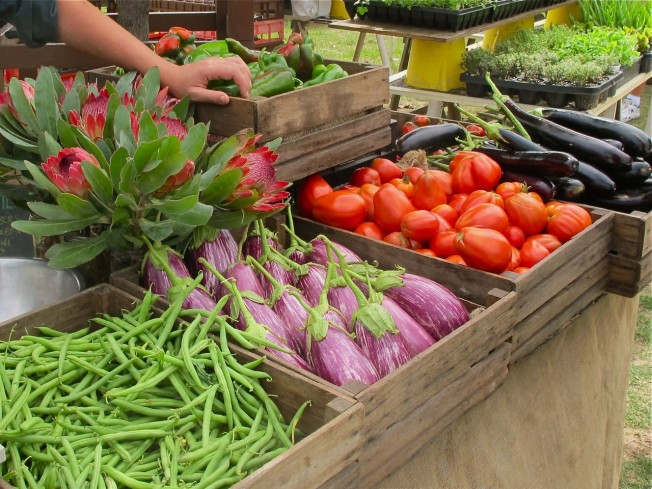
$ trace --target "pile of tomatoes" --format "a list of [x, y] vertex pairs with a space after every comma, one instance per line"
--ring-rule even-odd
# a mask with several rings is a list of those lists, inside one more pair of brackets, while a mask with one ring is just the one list
[[418, 252], [493, 273], [508, 271], [521, 273], [533, 266], [592, 223], [591, 215], [583, 208], [575, 204], [556, 201], [547, 202], [521, 182], [501, 182], [502, 171], [499, 165], [486, 155], [471, 151], [459, 151], [452, 160], [449, 172], [436, 169], [425, 170], [415, 167], [404, 169], [388, 158], [376, 158], [367, 166], [355, 169], [348, 185], [334, 190], [322, 176], [316, 174], [307, 178], [299, 188], [296, 202], [301, 215], [323, 223]]

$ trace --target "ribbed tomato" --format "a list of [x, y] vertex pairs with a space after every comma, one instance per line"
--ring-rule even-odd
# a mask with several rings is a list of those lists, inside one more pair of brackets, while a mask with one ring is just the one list
[[373, 197], [380, 187], [372, 184], [363, 184], [360, 188], [358, 193], [364, 198], [367, 208], [367, 215], [366, 219], [369, 221], [373, 221], [374, 217]]
[[417, 181], [412, 192], [411, 199], [414, 206], [418, 209], [423, 209], [429, 211], [438, 205], [447, 203], [447, 196], [440, 183], [440, 176], [439, 178], [433, 169], [425, 172]]
[[389, 183], [393, 185], [407, 196], [411, 198], [414, 188], [414, 184], [412, 183], [407, 175], [404, 175], [400, 178], [396, 178], [392, 179]]
[[414, 167], [409, 167], [404, 170], [404, 175], [407, 175], [411, 182], [414, 184], [418, 179], [425, 171], [424, 169], [417, 167], [412, 166]]
[[386, 235], [382, 240], [393, 245], [408, 249], [411, 249], [412, 247], [409, 239], [404, 236], [401, 232], [395, 231], [397, 232], [392, 232]]
[[509, 263], [506, 268], [506, 270], [511, 271], [520, 266], [521, 263], [520, 252], [516, 247], [512, 246], [512, 254], [511, 259]]
[[483, 203], [488, 203], [496, 205], [504, 209], [504, 201], [502, 197], [498, 194], [492, 191], [481, 190], [477, 190], [470, 193], [467, 198], [464, 202], [461, 208], [461, 213], [463, 213], [467, 210], [475, 205]]
[[439, 216], [448, 222], [453, 227], [459, 216], [459, 215], [455, 209], [451, 205], [447, 204], [441, 204], [432, 209], [431, 212]]
[[396, 232], [401, 230], [401, 220], [404, 215], [411, 211], [416, 210], [408, 197], [394, 186], [388, 183], [381, 185], [379, 190], [375, 193], [373, 198], [374, 214], [374, 219], [382, 231], [386, 233]]
[[417, 248], [419, 249], [414, 249], [414, 251], [428, 256], [435, 257], [437, 256], [435, 254], [431, 249], [427, 248]]
[[506, 181], [498, 184], [494, 191], [502, 197], [504, 201], [516, 194], [522, 192], [528, 192], [528, 187], [525, 183], [521, 182], [510, 181]]
[[528, 193], [520, 192], [508, 198], [505, 202], [505, 211], [511, 224], [520, 227], [527, 237], [539, 233], [545, 228], [547, 222], [547, 214], [545, 205], [530, 194]]
[[458, 264], [460, 265], [467, 266], [467, 264], [464, 259], [460, 255], [456, 254], [455, 255], [451, 255], [445, 258], [447, 261]]
[[493, 229], [474, 227], [465, 227], [459, 231], [454, 241], [454, 246], [458, 253], [469, 266], [482, 270], [495, 273], [500, 273], [504, 271], [510, 262], [512, 255], [512, 247], [503, 234]]
[[550, 202], [546, 207], [548, 217], [548, 221], [546, 227], [547, 232], [554, 235], [563, 243], [567, 241], [593, 223], [590, 214], [584, 209], [576, 204], [568, 203]]
[[415, 210], [404, 215], [401, 220], [401, 231], [408, 239], [420, 242], [428, 242], [439, 232], [439, 222], [438, 217], [426, 210]]
[[448, 204], [459, 214], [461, 213], [461, 209], [464, 203], [468, 197], [468, 193], [456, 193], [449, 197]]
[[382, 158], [378, 157], [373, 159], [370, 166], [378, 172], [380, 176], [381, 183], [386, 183], [390, 182], [394, 178], [400, 178], [403, 174], [403, 170], [395, 163], [391, 160], [386, 158]]
[[358, 193], [354, 193], [346, 190], [338, 190], [322, 196], [314, 201], [312, 212], [314, 219], [325, 224], [348, 230], [353, 230], [365, 220], [367, 215], [367, 207], [364, 199]]
[[453, 187], [453, 191], [457, 193], [470, 193], [476, 190], [493, 190], [499, 182], [502, 174], [501, 166], [488, 156], [481, 153], [470, 151], [459, 151], [451, 161], [450, 166]]
[[521, 228], [517, 226], [510, 225], [502, 232], [506, 237], [512, 246], [517, 247], [515, 248], [520, 248], [524, 242], [526, 238], [525, 234]]
[[381, 183], [380, 175], [376, 169], [369, 167], [361, 167], [354, 170], [350, 178], [351, 184], [360, 187], [364, 184], [369, 184], [380, 185]]
[[461, 214], [454, 227], [458, 230], [467, 227], [479, 227], [492, 229], [502, 233], [510, 224], [507, 214], [502, 208], [493, 204], [483, 203], [472, 207], [465, 212]]
[[454, 241], [457, 235], [456, 231], [450, 230], [452, 231], [444, 231], [440, 232], [430, 241], [429, 248], [439, 257], [445, 258], [451, 255], [457, 254], [454, 244]]

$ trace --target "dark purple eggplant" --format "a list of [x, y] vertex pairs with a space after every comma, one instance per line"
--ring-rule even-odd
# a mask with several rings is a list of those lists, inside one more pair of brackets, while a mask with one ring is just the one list
[[549, 120], [530, 113], [524, 110], [512, 100], [508, 98], [503, 103], [521, 123], [525, 129], [535, 142], [539, 143], [550, 149], [571, 153], [579, 160], [590, 161], [594, 165], [601, 168], [630, 168], [632, 161], [632, 157], [626, 153], [615, 148], [602, 140], [573, 130]]
[[480, 146], [474, 150], [480, 152], [489, 156], [503, 168], [535, 174], [550, 177], [559, 177], [570, 176], [577, 170], [578, 162], [576, 158], [568, 153], [556, 151], [520, 151], [504, 150], [487, 146]]
[[547, 151], [544, 147], [530, 140], [515, 132], [508, 129], [501, 128], [498, 132], [505, 144], [503, 144], [515, 151]]
[[401, 136], [396, 142], [395, 146], [398, 154], [402, 156], [409, 151], [414, 150], [422, 150], [429, 152], [447, 148], [458, 144], [458, 139], [464, 139], [466, 135], [465, 131], [459, 124], [453, 123], [441, 123], [443, 124], [430, 125], [419, 127]]
[[518, 182], [525, 183], [533, 191], [539, 194], [544, 201], [546, 202], [556, 197], [556, 188], [553, 182], [549, 178], [528, 173], [522, 172], [518, 172], [504, 168], [501, 180], [501, 182]]
[[596, 195], [605, 196], [612, 195], [616, 190], [616, 183], [607, 174], [590, 164], [580, 161], [579, 164], [578, 169], [573, 176], [582, 182], [586, 186], [586, 195]]
[[602, 140], [604, 141], [616, 148], [622, 151], [624, 151], [624, 147], [623, 143], [617, 140], [613, 139], [606, 138]]
[[623, 144], [623, 151], [633, 157], [644, 157], [652, 152], [652, 138], [642, 130], [630, 124], [618, 120], [601, 117], [582, 112], [561, 109], [545, 108], [542, 115], [548, 120], [581, 133], [601, 139], [611, 139], [619, 141]]
[[617, 186], [633, 187], [646, 181], [652, 174], [652, 166], [646, 161], [639, 158], [634, 159], [631, 169], [624, 171], [611, 171], [608, 175], [613, 179]]
[[581, 201], [585, 195], [586, 187], [583, 182], [576, 178], [572, 177], [562, 177], [557, 179], [553, 179], [553, 183], [555, 184], [557, 192], [556, 193], [556, 198], [560, 200], [570, 201], [572, 202]]
[[652, 179], [650, 179], [637, 187], [633, 188], [623, 188], [619, 189], [610, 196], [595, 196], [590, 199], [589, 203], [612, 210], [629, 213], [633, 211], [648, 212], [652, 211]]

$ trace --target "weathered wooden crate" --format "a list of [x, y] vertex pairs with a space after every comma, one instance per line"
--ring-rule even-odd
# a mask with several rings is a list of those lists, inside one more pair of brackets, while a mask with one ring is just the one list
[[[332, 478], [355, 470], [355, 463], [361, 453], [361, 431], [363, 419], [363, 406], [341, 392], [302, 376], [276, 363], [267, 361], [259, 367], [271, 375], [273, 380], [264, 387], [273, 396], [282, 413], [287, 417], [292, 416], [306, 400], [311, 400], [311, 405], [306, 409], [298, 426], [307, 436], [299, 441], [291, 448], [234, 486], [240, 489], [279, 487], [300, 489], [317, 488]], [[38, 334], [37, 326], [46, 325], [68, 333], [87, 326], [90, 319], [102, 313], [117, 314], [122, 310], [131, 308], [136, 299], [128, 293], [108, 284], [103, 284], [86, 290], [67, 299], [0, 324], [0, 341], [26, 334]], [[235, 355], [255, 356], [255, 354], [233, 347]]]
[[[282, 138], [278, 151], [279, 157], [276, 164], [278, 179], [294, 181], [313, 173], [342, 164], [385, 147], [391, 143], [391, 111], [383, 106], [389, 102], [389, 71], [387, 67], [327, 59], [324, 63], [338, 63], [349, 73], [347, 77], [299, 90], [266, 98], [246, 99], [234, 96], [228, 105], [223, 106], [199, 102], [195, 107], [195, 121], [210, 123], [210, 133], [216, 140], [230, 136], [243, 129], [250, 128], [262, 135], [261, 143]], [[88, 79], [99, 84], [116, 80], [113, 66], [87, 72]]]

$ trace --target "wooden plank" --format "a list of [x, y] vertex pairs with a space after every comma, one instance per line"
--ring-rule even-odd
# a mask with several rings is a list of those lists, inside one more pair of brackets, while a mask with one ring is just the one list
[[[292, 160], [281, 162], [277, 167], [276, 178], [282, 180], [295, 181], [327, 168], [334, 167], [347, 162], [351, 159], [369, 154], [388, 144], [391, 140], [391, 132], [388, 126], [354, 137], [349, 137], [342, 139], [336, 137], [331, 140], [338, 142], [329, 146], [306, 146], [306, 148], [320, 148], [317, 150], [313, 150]], [[318, 138], [329, 139], [330, 130], [326, 130]], [[365, 126], [352, 122], [351, 127], [365, 128]], [[297, 144], [296, 148], [302, 146]]]
[[498, 348], [485, 359], [472, 367], [468, 372], [437, 394], [428, 399], [383, 434], [382, 438], [365, 446], [360, 462], [361, 471], [359, 488], [372, 488], [412, 458], [423, 447], [467, 411], [487, 398], [503, 383], [508, 374], [507, 364], [511, 348], [508, 343]]
[[[511, 340], [514, 350], [510, 362], [514, 363], [533, 351], [560, 331], [550, 324], [555, 322], [552, 318], [558, 318], [561, 314], [572, 316], [578, 311], [578, 301], [587, 291], [596, 290], [604, 291], [608, 280], [610, 264], [607, 259], [600, 261], [576, 279], [569, 283], [560, 281], [559, 285], [566, 284], [563, 288], [559, 288], [558, 293], [527, 317], [518, 322], [515, 326]], [[559, 324], [560, 329], [564, 324]]]
[[571, 282], [593, 266], [606, 258], [611, 246], [612, 231], [614, 218], [613, 213], [607, 212], [596, 218], [593, 224], [564, 244], [526, 273], [514, 278], [515, 289], [519, 296], [516, 306], [515, 316], [516, 322], [525, 318], [556, 295], [560, 285]]
[[647, 255], [639, 260], [630, 259], [611, 253], [609, 259], [611, 265], [607, 290], [609, 292], [626, 297], [634, 297], [652, 282], [652, 252], [649, 252]]
[[530, 354], [569, 326], [574, 319], [581, 315], [584, 310], [606, 292], [604, 289], [605, 285], [603, 281], [598, 281], [590, 288], [584, 291], [584, 293], [575, 300], [571, 307], [564, 309], [557, 315], [553, 317], [542, 327], [527, 341], [516, 347], [512, 352], [511, 362], [514, 363]]
[[628, 214], [619, 212], [614, 212], [615, 219], [614, 230], [613, 251], [626, 258], [639, 259], [649, 254], [652, 250], [652, 212], [644, 213], [635, 211]]
[[319, 489], [332, 489], [355, 488], [359, 487], [359, 462], [354, 462], [348, 466], [342, 471], [320, 486]]

